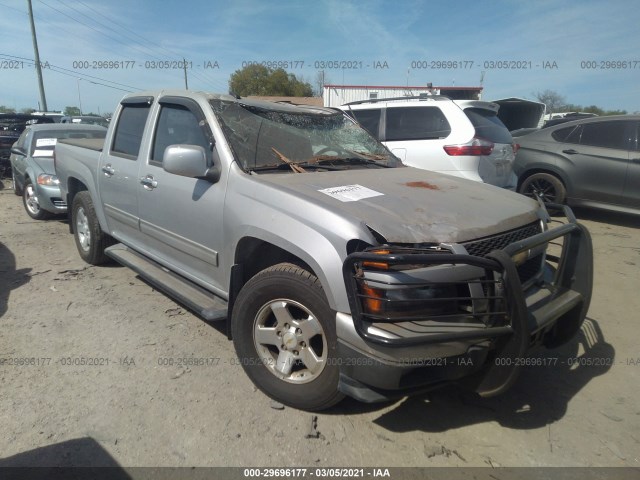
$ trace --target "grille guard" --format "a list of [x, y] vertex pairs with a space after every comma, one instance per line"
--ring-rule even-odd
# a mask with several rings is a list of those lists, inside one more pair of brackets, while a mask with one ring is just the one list
[[[530, 345], [529, 314], [525, 297], [513, 257], [562, 237], [564, 241], [560, 257], [548, 256], [548, 260], [557, 262], [555, 277], [547, 286], [553, 290], [556, 298], [564, 292], [571, 291], [577, 292], [581, 307], [579, 317], [560, 328], [558, 345], [571, 338], [580, 327], [588, 309], [592, 287], [593, 265], [591, 239], [586, 228], [577, 223], [572, 211], [564, 205], [550, 206], [563, 211], [568, 223], [510, 244], [500, 250], [494, 250], [485, 257], [434, 252], [428, 253], [402, 253], [380, 254], [368, 252], [355, 252], [347, 256], [343, 265], [343, 274], [355, 329], [363, 339], [376, 344], [392, 347], [400, 347], [469, 340], [494, 340], [498, 353], [513, 356], [523, 356]], [[364, 262], [385, 263], [392, 265], [420, 265], [420, 268], [443, 264], [470, 265], [497, 274], [491, 279], [485, 274], [488, 282], [495, 282], [495, 276], [503, 288], [502, 298], [504, 302], [503, 311], [488, 314], [506, 314], [504, 324], [479, 326], [471, 328], [444, 322], [432, 327], [425, 325], [424, 329], [433, 332], [402, 337], [391, 338], [370, 332], [368, 328], [374, 325], [371, 319], [393, 324], [410, 321], [407, 317], [398, 319], [372, 318], [371, 314], [364, 311], [362, 298], [368, 298], [359, 291], [359, 284], [365, 280], [366, 269], [355, 269]], [[559, 318], [548, 318], [545, 323], [549, 329]], [[433, 320], [433, 316], [413, 319], [414, 322]], [[412, 286], [425, 286], [432, 283], [426, 282]], [[473, 301], [478, 298], [470, 296], [464, 300]]]

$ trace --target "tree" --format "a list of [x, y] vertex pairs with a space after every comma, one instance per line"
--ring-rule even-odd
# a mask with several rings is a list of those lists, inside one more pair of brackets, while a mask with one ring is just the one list
[[76, 116], [81, 115], [81, 112], [79, 108], [74, 106], [66, 106], [64, 110], [64, 115], [69, 116]]
[[21, 113], [27, 114], [31, 114], [35, 112], [36, 110], [33, 108], [32, 108], [26, 107], [28, 108], [23, 108], [21, 109]]
[[547, 113], [552, 113], [562, 111], [566, 108], [566, 101], [565, 97], [556, 92], [552, 90], [547, 89], [541, 92], [534, 93], [534, 97], [540, 102], [545, 104], [547, 108]]
[[288, 73], [283, 69], [274, 69], [258, 64], [251, 64], [239, 70], [237, 70], [230, 76], [229, 83], [229, 88], [230, 92], [242, 96], [254, 95], [265, 96], [312, 96], [312, 88], [310, 84], [300, 79], [296, 78], [295, 74]]
[[15, 113], [15, 109], [14, 108], [3, 106], [5, 105], [0, 105], [0, 113]]

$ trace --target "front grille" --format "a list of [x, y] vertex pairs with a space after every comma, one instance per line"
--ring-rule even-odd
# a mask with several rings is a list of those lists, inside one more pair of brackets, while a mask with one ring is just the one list
[[54, 206], [58, 208], [66, 208], [67, 206], [66, 202], [61, 199], [57, 198], [52, 198], [51, 200]]
[[[462, 244], [470, 255], [484, 257], [493, 250], [502, 249], [514, 242], [526, 239], [542, 232], [541, 224], [537, 221], [523, 227], [516, 229], [497, 235], [467, 242]], [[517, 267], [518, 272], [521, 283], [525, 283], [530, 280], [538, 274], [542, 266], [543, 255], [539, 254], [529, 259], [525, 262]]]
[[514, 242], [528, 238], [542, 232], [540, 222], [535, 222], [526, 226], [493, 236], [467, 242], [462, 244], [469, 254], [484, 257], [493, 250], [498, 249], [502, 249]]

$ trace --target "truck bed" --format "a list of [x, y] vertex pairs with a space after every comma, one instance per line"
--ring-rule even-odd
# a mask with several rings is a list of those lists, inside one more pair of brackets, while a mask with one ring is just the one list
[[62, 143], [101, 152], [104, 145], [105, 139], [97, 138], [76, 138], [78, 139], [71, 138], [59, 140], [59, 143]]

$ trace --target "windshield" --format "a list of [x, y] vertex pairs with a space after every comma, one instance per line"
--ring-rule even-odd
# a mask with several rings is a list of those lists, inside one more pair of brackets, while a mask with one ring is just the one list
[[296, 166], [299, 165], [313, 169], [332, 169], [381, 167], [402, 165], [393, 155], [367, 132], [342, 113], [311, 112], [301, 108], [299, 112], [295, 111], [296, 107], [282, 106], [275, 103], [273, 109], [223, 100], [211, 100], [211, 104], [237, 160], [245, 171], [280, 169], [284, 171], [307, 171]]

